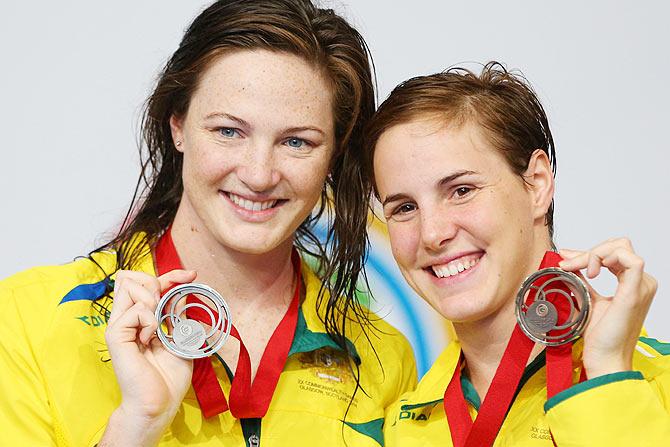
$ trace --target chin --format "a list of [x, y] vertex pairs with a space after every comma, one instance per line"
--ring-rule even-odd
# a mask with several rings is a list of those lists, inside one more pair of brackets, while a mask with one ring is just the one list
[[[225, 245], [238, 252], [251, 255], [261, 255], [266, 254], [277, 248], [281, 244], [268, 243], [267, 238], [263, 239], [259, 239], [251, 238], [251, 240], [240, 240], [230, 241], [231, 243]], [[265, 242], [261, 244], [257, 241], [262, 240]]]
[[472, 309], [464, 308], [466, 306], [456, 306], [451, 303], [440, 302], [434, 307], [442, 317], [451, 322], [456, 323], [463, 323], [471, 321], [476, 320], [476, 316], [477, 312], [473, 311]]
[[472, 295], [466, 296], [461, 294], [449, 296], [434, 296], [426, 301], [443, 317], [453, 323], [466, 323], [481, 320], [491, 313], [491, 309], [481, 303], [474, 300]]

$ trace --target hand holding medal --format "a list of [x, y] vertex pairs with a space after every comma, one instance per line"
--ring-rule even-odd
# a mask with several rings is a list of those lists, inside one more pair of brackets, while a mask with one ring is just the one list
[[176, 356], [169, 352], [156, 336], [158, 325], [154, 312], [160, 296], [176, 284], [187, 283], [195, 280], [196, 272], [184, 270], [173, 270], [157, 277], [142, 272], [118, 271], [115, 278], [114, 301], [106, 332], [105, 337], [122, 398], [121, 405], [111, 416], [110, 425], [122, 427], [121, 432], [130, 439], [141, 438], [153, 431], [157, 437], [173, 417], [191, 383], [193, 363]]
[[586, 269], [586, 277], [592, 279], [599, 275], [603, 266], [616, 276], [618, 285], [612, 297], [602, 296], [587, 284], [593, 302], [591, 321], [585, 330], [584, 339], [583, 364], [589, 378], [620, 371], [630, 370], [632, 366], [632, 357], [639, 334], [657, 288], [657, 281], [644, 271], [644, 261], [635, 253], [629, 240], [624, 238], [607, 240], [587, 251], [561, 250], [561, 254], [566, 259], [559, 264], [563, 270], [576, 272], [581, 269]]

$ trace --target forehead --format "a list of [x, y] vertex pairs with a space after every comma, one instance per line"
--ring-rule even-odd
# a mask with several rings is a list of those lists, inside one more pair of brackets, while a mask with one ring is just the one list
[[381, 135], [375, 147], [374, 160], [375, 179], [380, 192], [401, 187], [406, 183], [420, 181], [429, 184], [455, 171], [464, 170], [493, 175], [497, 172], [504, 171], [507, 165], [501, 154], [485, 139], [481, 130], [476, 124], [467, 123], [460, 126], [450, 126], [439, 120], [433, 119], [419, 119], [391, 127]]
[[[481, 129], [475, 124], [466, 123], [460, 126], [450, 126], [439, 119], [429, 119], [420, 119], [396, 125], [386, 130], [380, 137], [375, 147], [374, 162], [376, 166], [382, 164], [405, 164], [409, 170], [424, 172], [454, 168], [460, 168], [464, 164], [479, 164], [483, 167], [499, 167], [499, 163], [505, 163], [501, 154], [484, 137]], [[375, 174], [384, 176], [383, 169], [376, 169]]]
[[189, 111], [202, 112], [214, 109], [224, 109], [225, 113], [242, 114], [248, 117], [260, 114], [265, 117], [290, 118], [301, 121], [311, 120], [325, 114], [327, 119], [332, 119], [332, 95], [330, 85], [320, 70], [299, 57], [288, 53], [259, 50], [243, 50], [224, 53], [213, 60], [201, 77], [197, 88], [192, 97]]

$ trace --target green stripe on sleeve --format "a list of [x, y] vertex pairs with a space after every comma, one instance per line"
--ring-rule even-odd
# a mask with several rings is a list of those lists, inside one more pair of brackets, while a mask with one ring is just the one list
[[576, 395], [594, 388], [615, 382], [627, 380], [644, 380], [642, 373], [638, 371], [623, 371], [597, 377], [577, 384], [557, 394], [546, 402], [544, 406], [545, 413], [547, 412], [560, 403]]
[[665, 355], [670, 355], [670, 343], [665, 343], [653, 338], [643, 337], [639, 337], [639, 340], [658, 352], [662, 355], [667, 356]]

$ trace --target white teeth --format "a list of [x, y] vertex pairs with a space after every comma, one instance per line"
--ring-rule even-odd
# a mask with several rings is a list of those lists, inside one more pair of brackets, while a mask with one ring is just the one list
[[265, 210], [274, 206], [278, 201], [274, 200], [260, 202], [256, 202], [242, 198], [232, 193], [229, 193], [228, 196], [234, 203], [240, 207], [250, 211], [260, 211]]
[[432, 266], [433, 271], [437, 277], [443, 278], [445, 277], [454, 276], [462, 272], [471, 268], [477, 263], [479, 259], [469, 259], [462, 261], [457, 261], [444, 265]]

